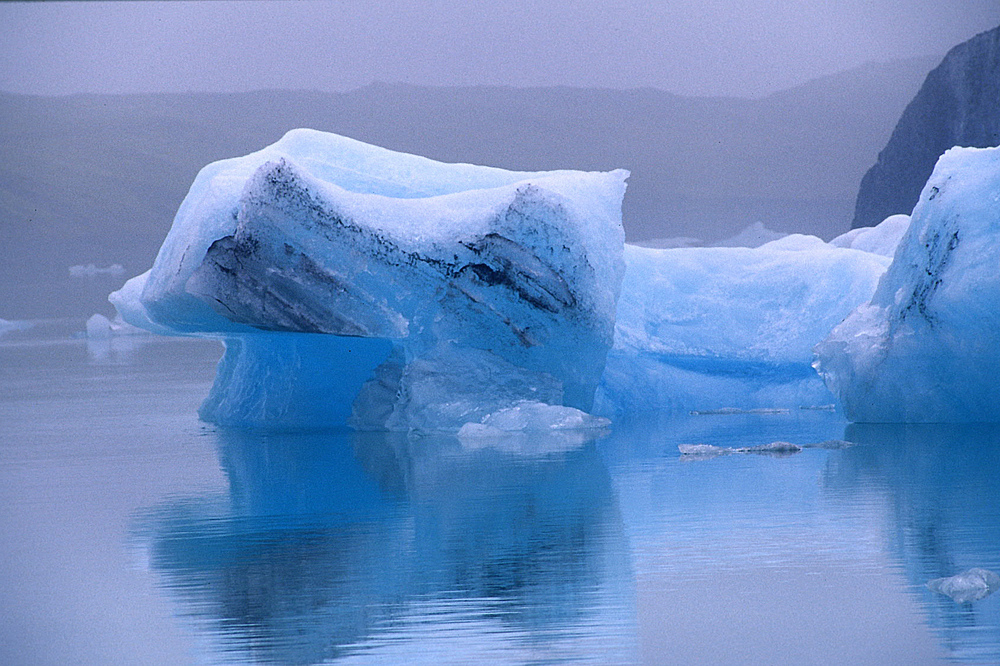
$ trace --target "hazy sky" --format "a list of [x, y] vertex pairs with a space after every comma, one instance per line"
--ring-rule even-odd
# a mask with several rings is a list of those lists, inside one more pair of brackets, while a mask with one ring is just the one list
[[200, 90], [237, 91], [266, 88], [345, 90], [377, 81], [443, 85], [496, 84], [519, 86], [562, 85], [622, 88], [652, 86], [684, 94], [756, 96], [874, 60], [944, 54], [950, 47], [1000, 23], [1000, 0], [687, 0], [633, 3], [624, 0], [540, 1], [490, 0], [345, 0], [341, 2], [140, 2], [0, 3], [0, 90], [46, 94]]

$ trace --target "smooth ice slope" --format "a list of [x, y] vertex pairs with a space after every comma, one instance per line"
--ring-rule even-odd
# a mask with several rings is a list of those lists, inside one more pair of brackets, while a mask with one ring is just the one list
[[901, 241], [891, 265], [870, 302], [859, 307], [817, 347], [815, 367], [842, 402], [847, 417], [856, 422], [1000, 422], [1000, 256], [1000, 148], [978, 149], [952, 148], [940, 158], [913, 211], [910, 227]]
[[296, 130], [258, 153], [206, 166], [196, 178], [150, 271], [130, 281], [110, 298], [127, 322], [155, 331], [225, 336], [228, 345], [212, 394], [201, 410], [206, 419], [223, 423], [289, 425], [350, 422], [357, 428], [454, 429], [525, 399], [589, 410], [613, 337], [615, 304], [623, 270], [621, 208], [627, 172], [589, 173], [571, 171], [528, 173], [433, 161], [310, 130]]
[[810, 366], [813, 346], [855, 307], [870, 298], [890, 259], [858, 250], [833, 247], [813, 236], [791, 235], [756, 248], [698, 248], [652, 249], [625, 245], [626, 273], [617, 312], [616, 336], [599, 393], [597, 412], [607, 416], [674, 410], [813, 406], [833, 402]]
[[910, 221], [910, 215], [898, 214], [889, 217], [874, 227], [864, 227], [854, 229], [831, 240], [830, 245], [837, 247], [851, 248], [882, 255], [890, 258], [894, 256], [897, 246], [909, 227]]

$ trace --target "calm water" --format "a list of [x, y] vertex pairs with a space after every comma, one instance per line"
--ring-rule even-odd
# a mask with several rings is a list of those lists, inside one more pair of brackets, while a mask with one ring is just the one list
[[[330, 432], [252, 433], [221, 430], [197, 421], [196, 408], [209, 389], [220, 349], [214, 342], [137, 337], [98, 343], [66, 339], [68, 324], [0, 338], [0, 664], [410, 664], [897, 664], [1000, 663], [1000, 593], [965, 605], [926, 590], [925, 581], [976, 566], [1000, 571], [1000, 430], [988, 428], [852, 427], [832, 412], [701, 416], [616, 428], [604, 438], [499, 441], [488, 447], [455, 440]], [[809, 445], [834, 438], [858, 443], [840, 450], [812, 448], [784, 457], [741, 454], [694, 460], [679, 456], [678, 444], [752, 446], [780, 440]]]

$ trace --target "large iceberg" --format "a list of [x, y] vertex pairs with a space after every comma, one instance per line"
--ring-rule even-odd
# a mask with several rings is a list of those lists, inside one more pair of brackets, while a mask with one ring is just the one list
[[900, 242], [893, 261], [869, 303], [860, 306], [816, 348], [815, 367], [842, 402], [846, 416], [856, 422], [1000, 422], [1000, 270], [1000, 149], [952, 148], [940, 158], [913, 211], [910, 226]]
[[790, 235], [757, 247], [650, 249], [622, 244], [621, 205], [627, 172], [514, 172], [472, 165], [444, 164], [312, 130], [295, 130], [261, 152], [208, 165], [196, 178], [150, 271], [131, 280], [110, 298], [127, 322], [161, 333], [219, 337], [227, 346], [211, 392], [200, 409], [203, 419], [225, 425], [312, 426], [349, 425], [358, 430], [462, 431], [466, 437], [487, 433], [601, 426], [602, 419], [695, 410], [791, 408], [829, 404], [834, 400], [811, 366], [813, 347], [856, 306], [870, 299], [906, 220], [896, 219], [827, 244], [812, 236]]
[[126, 322], [158, 332], [218, 336], [227, 344], [212, 392], [202, 407], [202, 417], [223, 424], [288, 426], [351, 423], [356, 429], [455, 429], [526, 400], [589, 411], [614, 334], [615, 306], [623, 273], [621, 207], [628, 172], [518, 172], [461, 164], [447, 164], [371, 146], [332, 134], [299, 129], [257, 153], [209, 164], [196, 178], [150, 271], [131, 280], [110, 298]]

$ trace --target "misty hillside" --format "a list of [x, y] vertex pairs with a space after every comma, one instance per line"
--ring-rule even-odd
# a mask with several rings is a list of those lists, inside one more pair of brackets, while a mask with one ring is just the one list
[[632, 171], [623, 211], [628, 240], [681, 235], [717, 240], [760, 220], [774, 230], [811, 232], [828, 238], [849, 229], [858, 184], [936, 58], [868, 65], [757, 100], [683, 97], [652, 89], [622, 91], [562, 88], [519, 89], [494, 87], [436, 88], [377, 84], [346, 93], [268, 91], [240, 94], [90, 95], [51, 97], [0, 94], [0, 318], [25, 318], [110, 312], [105, 293], [121, 285], [124, 277], [69, 278], [70, 265], [122, 263], [127, 277], [148, 269], [177, 208], [200, 167], [214, 160], [245, 154], [277, 140], [288, 128], [307, 127], [330, 131], [393, 149], [451, 162], [460, 161], [524, 170], [563, 168], [601, 170], [623, 167]]
[[887, 144], [861, 182], [852, 227], [873, 226], [890, 215], [911, 212], [939, 157], [952, 146], [987, 148], [1000, 145], [1000, 27], [979, 34], [950, 50], [941, 63], [930, 72], [917, 94], [904, 111]]

